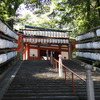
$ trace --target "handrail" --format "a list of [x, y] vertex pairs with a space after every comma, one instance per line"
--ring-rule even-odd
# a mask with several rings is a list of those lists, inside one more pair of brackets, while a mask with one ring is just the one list
[[[70, 71], [72, 75], [72, 91], [73, 93], [75, 89], [74, 88], [74, 75], [81, 80], [86, 83], [86, 80], [82, 78], [76, 73], [63, 64], [54, 58], [52, 56], [52, 58], [56, 63], [56, 71], [58, 71], [57, 68], [57, 63], [61, 63], [59, 64], [64, 68], [65, 78], [65, 83], [66, 81], [66, 70]], [[54, 63], [53, 61], [53, 65], [54, 67]]]
[[[85, 82], [87, 81], [82, 78], [77, 74], [66, 66], [64, 64], [60, 63], [64, 68], [68, 70], [80, 79]], [[59, 63], [59, 61], [54, 58], [53, 58], [55, 61]]]

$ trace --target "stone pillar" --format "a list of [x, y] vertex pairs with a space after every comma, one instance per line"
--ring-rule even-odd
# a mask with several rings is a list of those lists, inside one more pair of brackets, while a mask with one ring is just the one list
[[86, 71], [86, 77], [87, 91], [87, 100], [95, 100], [94, 93], [94, 88], [93, 81], [91, 76], [92, 76], [91, 72], [93, 67], [90, 65], [85, 65]]
[[51, 59], [51, 64], [53, 64], [53, 57], [52, 59], [53, 55], [51, 50], [50, 61]]
[[48, 59], [49, 57], [48, 50], [46, 50], [47, 60], [50, 60]]
[[59, 55], [59, 64], [58, 62], [59, 66], [59, 77], [62, 77], [63, 75], [63, 69], [61, 64], [62, 62], [61, 55]]

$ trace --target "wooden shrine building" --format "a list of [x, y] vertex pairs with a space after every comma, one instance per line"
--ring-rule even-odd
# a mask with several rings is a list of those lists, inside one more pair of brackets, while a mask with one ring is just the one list
[[[62, 56], [62, 59], [70, 59], [69, 37], [69, 35], [68, 37], [69, 31], [65, 30], [51, 29], [46, 28], [36, 27], [25, 25], [25, 29], [22, 29], [23, 32], [22, 37], [19, 33], [19, 46], [20, 44], [19, 48], [22, 47], [23, 47], [23, 60], [38, 60], [42, 59], [49, 60], [49, 57], [52, 56], [56, 58], [57, 59], [59, 54], [63, 55]], [[23, 41], [23, 43], [20, 42], [21, 38]], [[21, 46], [22, 45], [24, 46]]]

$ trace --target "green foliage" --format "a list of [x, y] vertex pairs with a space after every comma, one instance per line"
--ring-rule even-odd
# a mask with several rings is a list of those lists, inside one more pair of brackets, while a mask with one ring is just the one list
[[97, 4], [98, 2], [94, 0], [79, 0], [81, 1], [75, 0], [58, 0], [54, 2], [56, 6], [55, 8], [54, 8], [56, 12], [58, 12], [56, 16], [61, 17], [61, 21], [60, 19], [61, 24], [64, 24], [62, 25], [64, 28], [64, 25], [67, 25], [69, 28], [70, 29], [72, 30], [74, 34], [79, 34], [77, 33], [83, 32], [89, 29], [97, 26], [100, 25], [100, 20], [99, 11], [98, 12], [97, 8], [99, 9], [99, 6]]
[[37, 1], [39, 0], [25, 0], [25, 3], [37, 4], [39, 5], [41, 4]]
[[32, 13], [36, 15], [41, 15], [49, 12], [50, 10], [50, 6], [48, 5], [41, 5]]
[[5, 8], [6, 5], [5, 4], [3, 1], [0, 1], [0, 19], [4, 19], [3, 20], [7, 18], [8, 17], [7, 12]]
[[100, 61], [94, 61], [92, 65], [100, 68]]
[[[51, 4], [45, 5], [41, 5], [39, 1], [38, 3], [38, 0], [4, 0], [0, 1], [0, 18], [4, 20], [14, 17], [16, 13], [16, 11], [20, 4], [23, 3], [30, 4], [30, 3], [34, 5], [35, 3], [37, 6], [37, 10], [36, 8], [33, 12], [34, 16], [32, 16], [28, 13], [24, 16], [21, 18], [16, 18], [16, 22], [23, 24], [28, 24], [38, 26], [51, 28], [66, 29], [71, 30], [72, 32], [71, 36], [75, 36], [77, 34], [85, 31], [89, 29], [97, 26], [100, 25], [100, 1], [98, 0], [79, 0], [81, 1], [75, 0], [51, 0]], [[14, 22], [14, 20], [9, 20], [8, 23], [12, 26]]]
[[[13, 27], [14, 19], [11, 18], [14, 17], [16, 13], [16, 11], [19, 6], [24, 0], [3, 0], [1, 1], [0, 2], [0, 18], [3, 20], [7, 20], [7, 22], [11, 27]], [[8, 19], [10, 20], [8, 22], [7, 18]]]

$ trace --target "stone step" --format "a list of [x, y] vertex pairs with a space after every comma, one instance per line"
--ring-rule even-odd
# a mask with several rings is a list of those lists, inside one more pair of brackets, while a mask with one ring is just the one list
[[[85, 92], [75, 92], [79, 95], [87, 95], [87, 93]], [[98, 95], [100, 95], [100, 92], [95, 92], [96, 97]]]
[[[56, 89], [57, 90], [62, 89], [60, 90], [65, 89], [70, 89], [72, 87], [48, 87], [50, 86], [46, 87], [48, 86], [44, 87], [46, 86], [41, 87], [43, 86], [39, 87], [35, 86], [37, 87], [17, 87], [13, 88], [15, 87], [11, 87], [7, 90], [28, 90], [32, 89], [32, 90], [36, 89], [39, 90], [46, 89], [55, 90]], [[82, 87], [81, 89], [83, 89]]]
[[[71, 84], [67, 84], [55, 83], [39, 83], [27, 84], [23, 84], [25, 83], [21, 84], [20, 83], [18, 84], [13, 84], [9, 85], [12, 87], [13, 86], [45, 86], [43, 85], [48, 86], [71, 86]], [[81, 87], [80, 85], [79, 87]], [[78, 86], [78, 85], [77, 84], [77, 86]]]
[[[58, 74], [55, 72], [52, 71], [54, 70], [49, 70], [48, 71], [47, 66], [50, 68], [50, 64], [46, 62], [47, 61], [25, 61], [11, 84], [4, 96], [2, 100], [87, 100], [86, 89], [86, 85], [85, 83], [78, 80], [76, 80], [74, 84], [75, 84], [75, 91], [73, 94], [72, 89], [72, 84], [71, 80], [67, 79], [67, 81], [68, 82], [64, 83], [64, 79], [58, 78], [57, 79], [55, 75], [55, 79], [47, 77], [48, 76]], [[100, 85], [99, 83], [95, 82], [94, 87], [95, 85], [95, 92], [96, 100], [100, 100], [100, 93], [99, 89]], [[41, 76], [41, 78], [37, 77], [34, 77], [35, 74], [40, 74], [44, 73], [48, 74], [48, 72], [51, 73], [51, 72], [53, 73], [46, 76], [45, 77], [45, 78]], [[71, 64], [70, 62], [69, 60], [69, 64]], [[37, 70], [39, 69], [40, 71]], [[76, 68], [75, 70], [77, 71]], [[49, 64], [49, 67], [48, 65]], [[74, 66], [73, 67], [74, 69]]]
[[[22, 82], [18, 82], [12, 83], [11, 86], [14, 84], [15, 85], [45, 85], [43, 84], [48, 85], [71, 85], [73, 83], [65, 83], [64, 81], [59, 83], [55, 82], [49, 82], [51, 83], [47, 82], [36, 82], [32, 81], [34, 82], [30, 81], [32, 82], [26, 82], [28, 81], [24, 82], [26, 81]], [[76, 84], [75, 84], [76, 86], [78, 85]], [[19, 84], [16, 84], [17, 83]], [[79, 84], [79, 86], [80, 86], [80, 85]]]
[[[37, 91], [42, 90], [72, 90], [72, 87], [22, 87], [16, 88], [18, 87], [13, 88], [15, 87], [11, 88], [11, 87], [7, 90], [11, 91], [12, 89], [12, 91], [17, 90], [39, 90]], [[86, 91], [86, 88], [78, 88], [80, 89], [76, 88], [75, 87], [75, 91], [79, 91], [78, 92], [82, 91]], [[95, 90], [95, 92], [98, 91], [99, 93], [100, 90], [98, 89], [99, 90]]]
[[65, 89], [67, 90], [46, 90], [48, 89], [44, 90], [35, 90], [29, 89], [31, 90], [8, 90], [7, 93], [35, 93], [33, 92], [42, 93], [65, 93], [70, 92], [71, 94], [72, 90], [67, 89], [69, 90]]
[[23, 97], [36, 96], [75, 96], [75, 94], [73, 93], [68, 93], [70, 92], [66, 93], [7, 93], [6, 92], [5, 97], [18, 97], [16, 96], [20, 97], [18, 96]]
[[[68, 85], [72, 84], [71, 80], [70, 82], [65, 81], [67, 82], [63, 81], [65, 80], [58, 82], [55, 81], [57, 80], [53, 81], [49, 81], [45, 80], [47, 81], [42, 81], [41, 83], [41, 81], [28, 80], [23, 79], [25, 80], [21, 80], [14, 82], [14, 81], [10, 84], [12, 85], [13, 84], [23, 84], [21, 85], [25, 84], [26, 84], [26, 85], [30, 83], [31, 85], [34, 84], [38, 84], [36, 83], [41, 84], [47, 83], [50, 84], [68, 84]], [[83, 83], [81, 84], [77, 82], [74, 82], [77, 87], [77, 85], [81, 86], [81, 85], [85, 86], [87, 84]], [[100, 85], [96, 85], [96, 86], [100, 86]], [[31, 83], [29, 82], [31, 81]], [[17, 82], [18, 83], [16, 83], [16, 82]], [[95, 84], [94, 83], [94, 85], [95, 85]]]
[[[21, 87], [22, 86], [27, 87], [40, 86], [38, 87], [43, 86], [47, 87], [45, 86], [49, 87], [47, 86], [52, 87], [67, 87], [65, 86], [71, 87], [73, 85], [71, 84], [63, 84], [49, 83], [45, 83], [37, 84], [39, 83], [35, 84], [34, 83], [32, 84], [26, 84], [22, 83], [24, 84], [12, 84], [11, 87]], [[74, 86], [77, 88], [86, 88], [86, 86], [85, 85], [81, 85], [75, 84]], [[94, 86], [94, 89], [100, 89], [100, 86]]]
[[80, 99], [76, 96], [38, 96], [40, 97], [36, 96], [31, 96], [29, 97], [5, 97], [1, 100], [78, 100]]
[[[45, 86], [43, 85], [48, 86], [60, 86], [58, 87], [63, 86], [68, 86], [68, 87], [72, 86], [72, 82], [71, 84], [63, 83], [34, 83], [32, 84], [28, 83], [30, 84], [26, 83], [28, 84], [24, 83], [26, 84], [22, 83], [20, 84], [21, 83], [17, 84], [12, 84], [9, 86], [14, 87], [26, 86], [30, 86], [28, 87], [33, 86], [31, 87], [36, 86]], [[84, 87], [82, 88], [86, 87], [86, 85], [82, 85], [74, 84], [75, 87], [80, 87], [78, 88]], [[94, 87], [97, 88], [99, 87]]]
[[[79, 100], [87, 100], [87, 96], [84, 96], [80, 95], [79, 98]], [[100, 100], [100, 96], [95, 96], [95, 100]]]
[[[85, 89], [80, 89], [82, 88], [78, 89], [80, 88], [75, 88], [75, 91], [79, 92], [83, 92], [87, 90]], [[96, 89], [96, 91], [94, 88], [94, 92], [100, 92], [100, 89]]]

